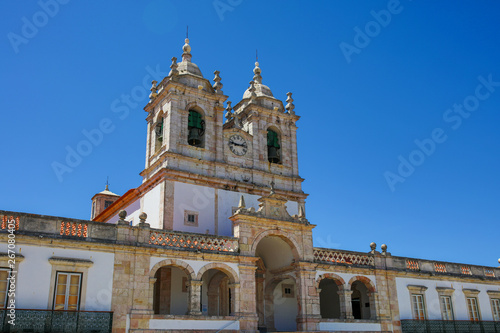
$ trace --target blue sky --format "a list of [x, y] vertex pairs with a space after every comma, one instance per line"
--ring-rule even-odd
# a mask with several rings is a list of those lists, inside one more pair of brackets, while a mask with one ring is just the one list
[[[0, 5], [0, 92], [1, 157], [0, 209], [86, 219], [90, 218], [90, 197], [102, 190], [108, 175], [111, 190], [119, 194], [140, 185], [145, 156], [146, 136], [144, 81], [149, 85], [153, 76], [168, 73], [171, 56], [180, 58], [187, 24], [194, 61], [207, 79], [213, 79], [213, 70], [220, 70], [225, 94], [236, 105], [251, 79], [257, 48], [264, 82], [284, 102], [287, 91], [292, 91], [297, 114], [301, 116], [298, 133], [299, 164], [305, 192], [310, 194], [307, 203], [307, 218], [317, 226], [314, 233], [315, 245], [368, 252], [370, 242], [386, 243], [393, 255], [406, 256], [493, 266], [497, 265], [500, 210], [500, 130], [500, 42], [500, 3], [496, 1], [336, 1], [322, 2], [225, 0], [207, 1], [105, 1], [43, 0], [39, 2], [4, 1]], [[71, 171], [57, 176], [53, 168], [54, 162], [65, 164], [68, 149], [76, 149], [87, 133], [100, 126], [106, 129], [101, 140], [87, 149], [88, 155], [72, 162]]]

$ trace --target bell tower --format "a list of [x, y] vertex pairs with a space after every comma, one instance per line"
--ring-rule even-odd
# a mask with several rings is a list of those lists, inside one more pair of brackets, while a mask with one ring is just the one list
[[292, 93], [287, 94], [286, 104], [274, 97], [269, 87], [263, 84], [259, 64], [255, 63], [253, 79], [240, 100], [234, 107], [222, 90], [223, 86], [220, 71], [214, 70], [213, 84], [204, 77], [199, 67], [192, 60], [191, 47], [186, 37], [181, 62], [173, 56], [168, 75], [159, 82], [152, 81], [150, 100], [144, 109], [147, 113], [147, 142], [145, 167], [141, 174], [143, 181], [139, 187], [128, 192], [120, 198], [106, 214], [99, 217], [101, 221], [116, 222], [119, 209], [127, 210], [127, 220], [134, 225], [138, 224], [141, 211], [147, 213], [151, 228], [221, 235], [233, 235], [233, 224], [229, 218], [237, 209], [239, 199], [242, 195], [251, 208], [259, 205], [258, 199], [267, 193], [271, 182], [277, 194], [286, 199], [286, 212], [292, 216], [304, 211], [306, 195], [301, 188], [302, 178], [298, 175], [296, 124], [300, 117], [295, 114]]

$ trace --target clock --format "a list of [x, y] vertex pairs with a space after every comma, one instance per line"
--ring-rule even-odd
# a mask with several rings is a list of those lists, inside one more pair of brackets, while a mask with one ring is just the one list
[[245, 139], [243, 137], [238, 134], [233, 134], [229, 139], [228, 145], [232, 153], [236, 155], [241, 156], [245, 155], [248, 149], [247, 143]]

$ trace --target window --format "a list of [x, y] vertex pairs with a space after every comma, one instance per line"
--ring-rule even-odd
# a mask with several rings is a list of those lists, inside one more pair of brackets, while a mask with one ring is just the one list
[[195, 211], [184, 210], [184, 225], [197, 227], [198, 225], [198, 217], [199, 213]]
[[282, 297], [285, 298], [293, 298], [294, 296], [294, 292], [293, 285], [291, 284], [282, 284]]
[[158, 122], [155, 126], [154, 133], [155, 131], [155, 139], [156, 137], [155, 144], [155, 152], [156, 152], [161, 148], [163, 141], [163, 116], [161, 113], [159, 116], [160, 120]]
[[440, 296], [440, 304], [442, 316], [443, 321], [444, 320], [452, 320], [454, 319], [452, 305], [452, 301], [450, 296]]
[[84, 259], [57, 257], [48, 258], [52, 268], [49, 290], [48, 309], [61, 310], [85, 310], [85, 306], [87, 285], [88, 270], [93, 264], [92, 260]]
[[470, 320], [475, 321], [479, 321], [480, 319], [479, 314], [479, 310], [476, 297], [467, 297], [466, 300]]
[[113, 202], [114, 201], [105, 200], [104, 207], [105, 209], [109, 207]]
[[10, 270], [7, 268], [0, 268], [0, 309], [6, 307], [7, 303], [7, 297], [8, 293], [9, 283], [8, 279]]
[[425, 297], [425, 292], [428, 288], [424, 286], [412, 285], [408, 285], [407, 288], [409, 289], [410, 293], [412, 307], [413, 317], [416, 320], [426, 320]]
[[493, 320], [496, 321], [500, 321], [500, 299], [491, 299], [491, 303], [493, 315]]
[[188, 144], [192, 146], [199, 147], [203, 147], [203, 140], [205, 129], [205, 123], [203, 119], [201, 114], [195, 111], [191, 110], [190, 109], [188, 119]]
[[452, 287], [446, 287], [442, 286], [440, 287], [436, 287], [436, 291], [438, 292], [441, 312], [442, 318], [442, 320], [454, 320], [453, 306], [452, 297], [454, 290]]
[[53, 309], [56, 310], [75, 310], [75, 311], [79, 309], [80, 290], [81, 284], [81, 273], [57, 272], [56, 286], [55, 291], [54, 304]]
[[268, 128], [267, 135], [268, 159], [269, 163], [280, 163], [281, 159], [280, 144], [279, 136], [278, 133]]
[[425, 320], [425, 319], [424, 296], [420, 294], [413, 294], [412, 297], [413, 315], [414, 319], [419, 320]]

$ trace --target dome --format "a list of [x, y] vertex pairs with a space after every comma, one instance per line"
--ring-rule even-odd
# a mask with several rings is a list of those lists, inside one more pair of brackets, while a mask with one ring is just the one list
[[[259, 63], [255, 61], [255, 67], [253, 71], [254, 73], [253, 81], [254, 83], [253, 85], [255, 89], [254, 91], [256, 96], [258, 97], [263, 96], [273, 97], [273, 95], [269, 87], [263, 84], [262, 83], [261, 68], [260, 70]], [[252, 94], [252, 86], [251, 86], [244, 92], [243, 97], [243, 99], [247, 98], [251, 98]]]

